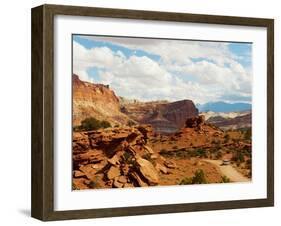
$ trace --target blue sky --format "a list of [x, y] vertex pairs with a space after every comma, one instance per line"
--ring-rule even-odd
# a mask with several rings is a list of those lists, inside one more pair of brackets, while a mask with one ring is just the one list
[[171, 40], [116, 37], [90, 36], [73, 35], [73, 72], [77, 74], [81, 80], [96, 83], [107, 83], [120, 96], [143, 100], [143, 101], [164, 99], [172, 101], [183, 99], [191, 99], [196, 103], [203, 103], [211, 101], [240, 102], [251, 102], [252, 56], [252, 45], [248, 43], [237, 43]]

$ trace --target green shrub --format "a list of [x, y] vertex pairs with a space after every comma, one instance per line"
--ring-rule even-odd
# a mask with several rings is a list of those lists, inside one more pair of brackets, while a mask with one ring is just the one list
[[182, 185], [185, 185], [192, 184], [192, 177], [188, 177], [190, 178], [186, 178], [182, 179], [180, 183], [178, 184]]
[[89, 186], [88, 184], [89, 188], [100, 188], [101, 187], [99, 183], [95, 181], [90, 181]]
[[124, 152], [123, 157], [123, 158], [125, 162], [125, 163], [130, 164], [134, 163], [133, 162], [133, 156], [128, 152]]
[[129, 127], [136, 125], [136, 124], [133, 120], [129, 120], [127, 123], [127, 126], [131, 126]]
[[230, 139], [230, 135], [228, 134], [227, 133], [224, 137], [224, 142], [227, 143], [228, 143]]
[[229, 183], [230, 181], [230, 179], [226, 176], [225, 175], [221, 177], [221, 183]]
[[220, 151], [219, 150], [216, 154], [216, 159], [221, 159], [222, 157], [222, 152]]
[[111, 127], [111, 124], [107, 121], [104, 120], [100, 122], [100, 127], [103, 128], [107, 128]]
[[207, 182], [206, 177], [205, 179], [204, 171], [201, 169], [197, 170], [196, 171], [194, 177], [192, 179], [192, 183], [195, 184], [206, 184]]
[[80, 190], [79, 187], [77, 187], [73, 182], [72, 184], [72, 190]]
[[252, 132], [251, 129], [247, 129], [245, 133], [244, 134], [244, 139], [249, 140], [251, 140], [252, 136]]
[[207, 182], [206, 178], [205, 177], [204, 171], [201, 169], [197, 169], [193, 177], [188, 178], [184, 178], [180, 183], [180, 185], [195, 184], [206, 184]]
[[202, 149], [200, 148], [195, 151], [196, 155], [197, 156], [206, 158], [207, 157], [207, 153], [205, 149]]
[[97, 130], [101, 128], [106, 128], [111, 127], [111, 125], [108, 121], [102, 120], [104, 121], [97, 120], [97, 119], [93, 117], [88, 117], [90, 118], [87, 118], [82, 121], [80, 126], [79, 127], [80, 130], [88, 131], [91, 130]]
[[246, 161], [244, 159], [244, 155], [243, 154], [239, 152], [237, 156], [237, 161], [240, 162], [240, 163]]

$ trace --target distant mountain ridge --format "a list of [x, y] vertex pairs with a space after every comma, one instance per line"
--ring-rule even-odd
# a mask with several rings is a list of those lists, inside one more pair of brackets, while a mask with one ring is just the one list
[[251, 104], [245, 103], [228, 103], [220, 101], [218, 102], [210, 102], [203, 104], [197, 104], [196, 107], [198, 108], [199, 112], [206, 112], [210, 111], [215, 112], [237, 112], [242, 111], [251, 110], [252, 107]]

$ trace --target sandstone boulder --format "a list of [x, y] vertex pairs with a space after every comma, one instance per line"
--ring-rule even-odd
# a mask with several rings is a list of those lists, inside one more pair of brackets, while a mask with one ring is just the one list
[[171, 161], [166, 161], [168, 160], [164, 161], [164, 165], [168, 168], [173, 169], [177, 167], [175, 163]]
[[167, 168], [164, 166], [158, 163], [157, 162], [155, 168], [160, 172], [164, 174], [168, 174], [169, 173]]
[[121, 188], [125, 185], [124, 184], [119, 182], [118, 177], [115, 177], [113, 183], [113, 187], [117, 188]]
[[145, 150], [146, 151], [150, 154], [154, 154], [154, 150], [153, 152], [152, 148], [148, 147], [150, 146], [144, 145], [143, 147]]
[[136, 160], [136, 162], [138, 166], [139, 170], [143, 177], [147, 180], [150, 185], [155, 185], [159, 183], [159, 178], [158, 173], [154, 166], [153, 167], [152, 163], [147, 160], [140, 157], [137, 157]]
[[147, 183], [144, 182], [139, 176], [136, 172], [131, 172], [130, 175], [133, 180], [139, 185], [137, 186], [144, 187], [148, 186]]
[[85, 177], [85, 173], [78, 170], [74, 170], [74, 173], [73, 174], [75, 178]]
[[116, 177], [120, 176], [120, 171], [118, 167], [112, 166], [111, 166], [107, 173], [107, 178], [110, 180], [115, 178]]
[[188, 118], [185, 123], [186, 128], [198, 128], [205, 123], [205, 119], [204, 115], [199, 115], [199, 116]]

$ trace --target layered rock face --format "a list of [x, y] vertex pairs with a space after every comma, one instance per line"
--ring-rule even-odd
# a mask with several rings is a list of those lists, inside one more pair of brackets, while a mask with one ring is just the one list
[[173, 102], [166, 105], [163, 111], [163, 116], [169, 120], [169, 121], [174, 123], [178, 128], [182, 128], [184, 126], [186, 119], [194, 117], [198, 115], [198, 110], [195, 106], [192, 100], [183, 100], [181, 101]]
[[124, 124], [128, 121], [128, 117], [120, 111], [119, 100], [113, 91], [108, 86], [100, 84], [94, 84], [86, 82], [80, 80], [78, 76], [74, 74], [73, 77], [73, 122], [74, 126], [79, 125], [82, 120], [88, 117], [94, 117], [100, 120], [106, 120], [113, 124], [120, 124], [124, 123]]
[[171, 102], [172, 103], [162, 101], [158, 101], [146, 103], [129, 103], [122, 106], [122, 111], [134, 120], [140, 123], [144, 123], [152, 125], [156, 132], [163, 133], [172, 133], [183, 127], [184, 127], [186, 119], [189, 118], [194, 117], [198, 115], [198, 111], [194, 104], [191, 100], [181, 100], [183, 101]]
[[217, 126], [222, 129], [226, 130], [231, 129], [250, 128], [251, 128], [252, 124], [252, 114], [250, 113], [243, 115], [232, 118], [226, 118], [219, 116], [212, 117], [207, 120], [207, 122]]
[[127, 125], [129, 121], [134, 124], [151, 124], [155, 131], [159, 133], [172, 133], [183, 127], [184, 127], [186, 118], [190, 118], [198, 115], [198, 111], [194, 104], [191, 100], [184, 100], [173, 102], [162, 101], [142, 102], [135, 100], [131, 101], [127, 101], [122, 98], [117, 97], [113, 90], [111, 90], [108, 86], [101, 84], [95, 84], [81, 81], [77, 75], [73, 75], [73, 125], [75, 126], [80, 124], [82, 120], [89, 117], [93, 117], [99, 120], [105, 120], [111, 123], [111, 125]]
[[[99, 186], [106, 187], [120, 188], [125, 187], [141, 187], [154, 185], [158, 185], [159, 181], [159, 172], [163, 172], [167, 174], [169, 166], [164, 166], [170, 164], [166, 160], [148, 146], [147, 141], [152, 134], [152, 128], [148, 125], [128, 127], [87, 132], [79, 133], [74, 133], [73, 148], [73, 182], [76, 189], [93, 188], [97, 188], [97, 184], [91, 185], [91, 181], [95, 181], [99, 183]], [[101, 175], [100, 179], [95, 175]], [[152, 158], [155, 165], [151, 163]]]

